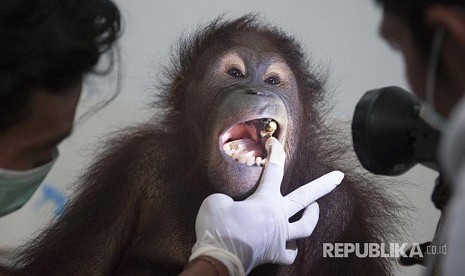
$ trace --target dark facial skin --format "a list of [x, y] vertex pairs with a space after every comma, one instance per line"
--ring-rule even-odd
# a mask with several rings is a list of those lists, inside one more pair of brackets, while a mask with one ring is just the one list
[[0, 147], [2, 150], [0, 153], [0, 168], [12, 170], [25, 170], [40, 166], [52, 160], [54, 151], [60, 142], [71, 134], [77, 105], [81, 92], [81, 83], [70, 88], [66, 88], [67, 92], [59, 95], [56, 95], [44, 89], [35, 89], [31, 94], [30, 107], [30, 113], [28, 117], [17, 124], [12, 126], [2, 133], [0, 133]]
[[[201, 125], [202, 121], [193, 122], [192, 118], [204, 118], [197, 113], [208, 111], [207, 125], [212, 125], [197, 144], [205, 146], [206, 158], [209, 179], [216, 191], [225, 193], [236, 198], [243, 198], [253, 192], [258, 182], [263, 167], [257, 166], [249, 166], [240, 163], [227, 156], [223, 150], [223, 135], [233, 126], [246, 121], [263, 118], [270, 118], [278, 122], [279, 130], [276, 136], [280, 142], [286, 145], [287, 138], [294, 126], [292, 119], [289, 115], [288, 106], [298, 105], [298, 93], [296, 80], [291, 70], [282, 57], [278, 55], [272, 45], [263, 42], [267, 39], [250, 36], [245, 40], [243, 36], [236, 39], [238, 45], [219, 53], [206, 65], [207, 69], [200, 77], [200, 81], [189, 87], [187, 101], [193, 103], [187, 106], [186, 120]], [[286, 146], [287, 155], [292, 155], [292, 148]]]

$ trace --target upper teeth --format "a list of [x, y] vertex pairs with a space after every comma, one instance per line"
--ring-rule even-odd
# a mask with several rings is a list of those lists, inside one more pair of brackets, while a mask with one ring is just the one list
[[263, 137], [267, 136], [271, 137], [277, 129], [277, 124], [275, 121], [271, 120], [270, 121], [266, 123], [262, 129], [260, 131], [260, 135]]

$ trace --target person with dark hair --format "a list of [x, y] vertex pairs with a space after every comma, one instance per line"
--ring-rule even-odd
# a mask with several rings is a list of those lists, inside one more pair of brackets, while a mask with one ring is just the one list
[[376, 0], [383, 6], [383, 18], [380, 28], [381, 35], [393, 48], [399, 50], [404, 58], [407, 78], [414, 92], [424, 103], [420, 113], [423, 119], [442, 133], [439, 156], [442, 169], [452, 184], [452, 195], [445, 212], [446, 219], [440, 238], [446, 241], [447, 249], [447, 254], [442, 256], [439, 261], [431, 264], [430, 269], [434, 274], [437, 267], [442, 268], [444, 275], [465, 275], [465, 263], [461, 260], [465, 254], [465, 180], [465, 27], [465, 0]]
[[0, 4], [0, 166], [0, 217], [21, 208], [32, 195], [49, 171], [58, 154], [57, 145], [71, 133], [77, 104], [81, 93], [81, 85], [85, 75], [92, 72], [99, 59], [104, 53], [111, 52], [112, 46], [119, 37], [121, 25], [119, 10], [111, 0], [62, 0], [58, 1], [48, 0], [2, 0]]

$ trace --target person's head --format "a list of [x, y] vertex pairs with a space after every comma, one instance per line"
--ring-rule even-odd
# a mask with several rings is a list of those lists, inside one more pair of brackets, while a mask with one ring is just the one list
[[434, 94], [434, 106], [443, 115], [448, 116], [450, 112], [465, 93], [465, 0], [375, 0], [383, 6], [383, 19], [380, 29], [380, 33], [389, 44], [402, 53], [405, 63], [407, 77], [413, 90], [421, 99], [425, 101], [427, 75], [433, 39], [436, 33], [441, 29], [444, 33], [444, 37], [440, 51]]
[[60, 141], [71, 133], [76, 107], [81, 91], [82, 80], [85, 75], [92, 72], [101, 55], [110, 50], [120, 33], [120, 14], [114, 3], [109, 0], [1, 0], [0, 5], [0, 168], [15, 170], [27, 170], [41, 165], [51, 160], [54, 151]]

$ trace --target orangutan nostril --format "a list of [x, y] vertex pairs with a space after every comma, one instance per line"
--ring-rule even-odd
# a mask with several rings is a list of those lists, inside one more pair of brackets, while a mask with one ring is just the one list
[[264, 92], [254, 90], [250, 90], [246, 92], [248, 94], [262, 96], [266, 95], [265, 94]]

